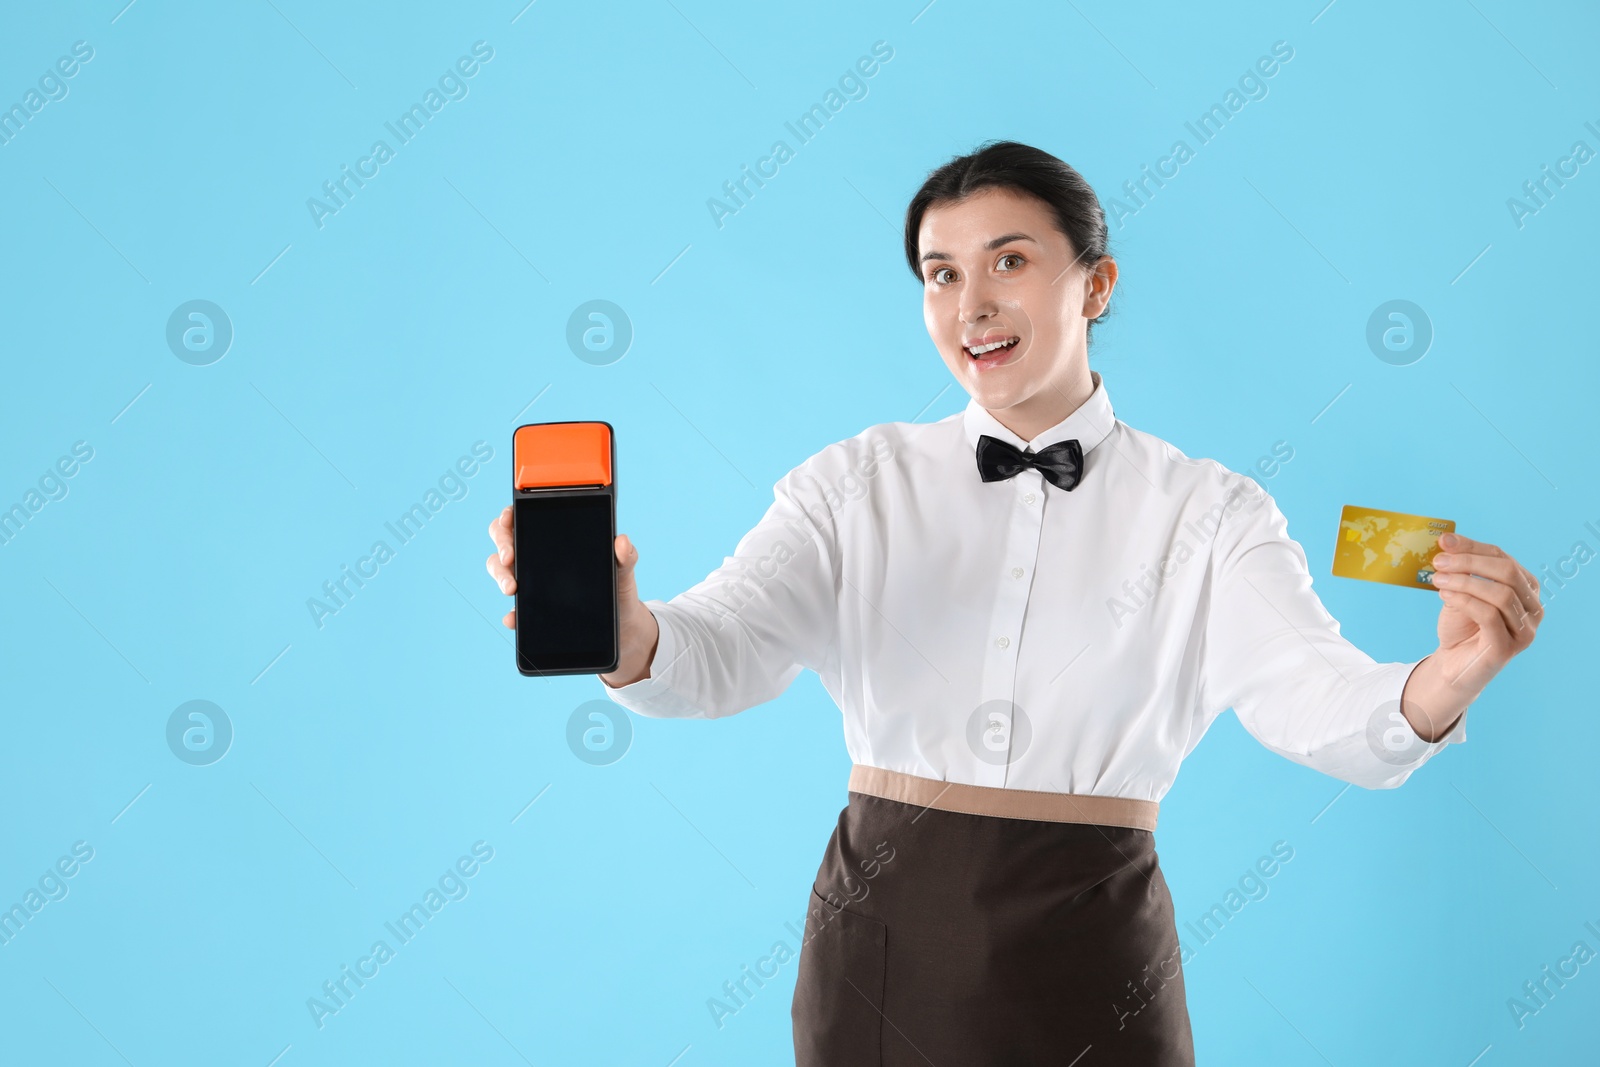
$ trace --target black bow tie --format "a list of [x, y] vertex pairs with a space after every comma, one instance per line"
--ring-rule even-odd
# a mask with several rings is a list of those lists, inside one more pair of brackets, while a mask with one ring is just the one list
[[1019, 450], [1004, 440], [981, 433], [976, 446], [976, 458], [982, 481], [987, 482], [1012, 478], [1026, 467], [1036, 469], [1053, 484], [1066, 491], [1072, 491], [1080, 481], [1083, 468], [1083, 453], [1078, 439], [1069, 439], [1056, 443], [1037, 453]]

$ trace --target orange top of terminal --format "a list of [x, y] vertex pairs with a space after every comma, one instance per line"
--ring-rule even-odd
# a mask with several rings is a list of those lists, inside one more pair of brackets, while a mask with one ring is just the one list
[[611, 448], [611, 429], [606, 423], [593, 421], [536, 424], [519, 427], [514, 434], [514, 488], [519, 489], [590, 485], [608, 485], [612, 483]]

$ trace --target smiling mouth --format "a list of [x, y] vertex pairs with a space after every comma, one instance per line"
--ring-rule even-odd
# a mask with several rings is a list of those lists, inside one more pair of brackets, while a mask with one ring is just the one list
[[964, 349], [971, 359], [980, 359], [1010, 350], [1020, 343], [1020, 337], [1013, 337], [1006, 340]]

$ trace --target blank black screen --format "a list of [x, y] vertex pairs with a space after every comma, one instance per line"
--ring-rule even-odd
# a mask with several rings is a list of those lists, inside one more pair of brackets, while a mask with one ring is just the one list
[[612, 497], [604, 494], [577, 496], [517, 498], [514, 505], [517, 649], [520, 669], [577, 673], [611, 671], [616, 657], [615, 561], [612, 528]]

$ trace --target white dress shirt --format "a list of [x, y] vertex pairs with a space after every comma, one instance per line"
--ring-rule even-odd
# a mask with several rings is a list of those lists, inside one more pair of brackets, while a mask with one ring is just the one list
[[[890, 422], [829, 445], [782, 477], [767, 513], [708, 578], [669, 600], [647, 600], [661, 632], [647, 678], [605, 691], [621, 706], [651, 717], [716, 718], [777, 698], [803, 669], [814, 670], [840, 709], [852, 762], [972, 785], [1160, 800], [1212, 721], [1229, 706], [1260, 743], [1294, 761], [1367, 788], [1392, 788], [1445, 745], [1465, 741], [1464, 716], [1438, 743], [1424, 744], [1398, 712], [1402, 689], [1416, 662], [1379, 663], [1347, 640], [1313, 591], [1305, 555], [1271, 496], [1256, 481], [1116, 420], [1101, 374], [1092, 371], [1092, 396], [1061, 423], [1024, 442], [972, 399], [964, 411], [931, 423]], [[1068, 493], [1030, 468], [1007, 480], [982, 482], [974, 454], [981, 433], [1033, 451], [1076, 437], [1085, 456], [1081, 482]]]

